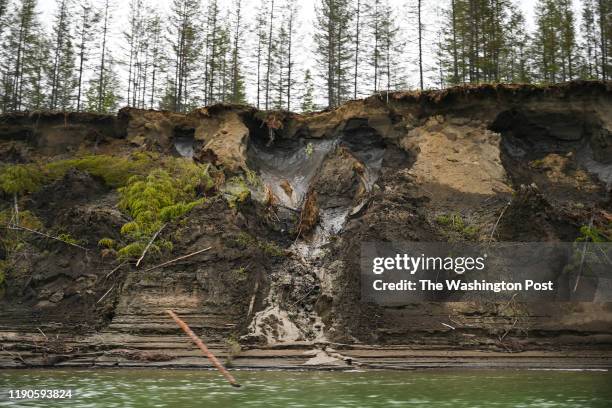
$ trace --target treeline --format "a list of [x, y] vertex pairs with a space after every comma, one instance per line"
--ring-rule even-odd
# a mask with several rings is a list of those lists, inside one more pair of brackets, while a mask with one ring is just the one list
[[[388, 0], [317, 0], [312, 38], [307, 38], [299, 0], [263, 0], [246, 9], [244, 0], [173, 0], [168, 11], [161, 12], [145, 0], [132, 0], [120, 5], [113, 0], [56, 0], [54, 16], [49, 27], [42, 25], [36, 0], [0, 0], [0, 111], [46, 110], [113, 112], [121, 105], [182, 111], [215, 103], [250, 103], [262, 109], [315, 110], [320, 99], [332, 107], [367, 94], [410, 88], [409, 78], [417, 78], [413, 87], [424, 89], [428, 83], [440, 87], [471, 83], [549, 83], [578, 79], [609, 79], [612, 75], [612, 0], [582, 0], [580, 14], [575, 16], [571, 0], [536, 0], [536, 28], [528, 33], [522, 10], [510, 0], [448, 0], [439, 8], [421, 0], [402, 0], [401, 6]], [[127, 21], [118, 33], [116, 27], [118, 18]], [[316, 63], [303, 64], [307, 58]]]
[[[571, 0], [537, 0], [536, 5], [536, 27], [533, 33], [526, 32], [525, 18], [521, 10], [509, 0], [451, 0], [450, 6], [445, 12], [445, 22], [439, 49], [440, 75], [438, 81], [440, 85], [489, 82], [552, 83], [577, 79], [597, 79], [608, 80], [612, 75], [610, 53], [612, 49], [612, 0], [582, 0], [581, 24], [578, 28]], [[577, 31], [582, 33], [579, 39]]]

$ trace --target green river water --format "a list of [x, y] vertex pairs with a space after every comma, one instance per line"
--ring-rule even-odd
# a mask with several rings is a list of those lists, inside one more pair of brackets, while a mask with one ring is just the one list
[[[0, 370], [0, 407], [190, 407], [219, 408], [247, 407], [455, 407], [612, 407], [612, 373], [580, 371], [478, 370], [434, 370], [412, 371], [327, 372], [266, 371], [234, 371], [235, 378], [244, 385], [240, 388], [231, 388], [217, 372], [188, 370], [147, 370], [135, 369], [101, 370]], [[72, 398], [61, 400], [21, 400], [9, 399], [11, 389], [71, 389]]]

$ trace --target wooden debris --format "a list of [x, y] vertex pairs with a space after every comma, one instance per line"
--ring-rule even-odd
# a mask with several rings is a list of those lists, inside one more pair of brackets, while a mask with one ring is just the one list
[[202, 341], [189, 327], [186, 323], [182, 320], [171, 310], [165, 310], [171, 317], [179, 326], [183, 330], [208, 358], [211, 362], [221, 373], [228, 381], [232, 386], [237, 387], [241, 387], [234, 378], [220, 362], [210, 351], [207, 347]]

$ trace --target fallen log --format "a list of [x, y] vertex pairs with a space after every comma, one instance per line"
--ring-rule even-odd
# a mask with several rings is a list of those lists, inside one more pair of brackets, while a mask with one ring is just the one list
[[171, 310], [165, 310], [179, 326], [191, 339], [201, 350], [208, 358], [211, 362], [221, 373], [228, 381], [232, 386], [237, 387], [241, 387], [234, 378], [214, 355], [210, 351], [207, 347], [202, 341], [189, 327], [185, 322], [181, 319]]

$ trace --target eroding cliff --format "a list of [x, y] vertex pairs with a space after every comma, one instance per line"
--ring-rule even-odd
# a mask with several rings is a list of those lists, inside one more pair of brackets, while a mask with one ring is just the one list
[[[0, 159], [2, 171], [15, 166], [39, 166], [93, 155], [145, 161], [141, 167], [125, 167], [143, 180], [159, 168], [171, 174], [185, 163], [194, 163], [208, 176], [205, 184], [190, 185], [193, 203], [179, 202], [155, 237], [161, 244], [136, 267], [137, 256], [118, 257], [110, 242], [123, 242], [130, 216], [120, 204], [126, 179], [111, 184], [99, 165], [93, 169], [78, 162], [58, 176], [43, 175], [39, 187], [19, 194], [17, 207], [30, 218], [32, 229], [48, 236], [8, 228], [0, 254], [3, 277], [0, 323], [2, 365], [50, 363], [50, 354], [89, 364], [127, 363], [153, 351], [178, 364], [189, 364], [191, 353], [183, 354], [173, 322], [165, 317], [164, 309], [173, 308], [223, 354], [228, 339], [249, 349], [343, 344], [353, 350], [366, 343], [394, 347], [491, 350], [504, 351], [612, 347], [612, 307], [608, 304], [500, 304], [480, 302], [407, 304], [400, 307], [382, 307], [360, 301], [359, 261], [361, 241], [575, 241], [585, 225], [610, 238], [612, 218], [612, 84], [580, 82], [549, 87], [521, 86], [464, 87], [420, 93], [397, 93], [353, 101], [334, 110], [304, 115], [281, 112], [259, 112], [252, 108], [222, 105], [199, 109], [187, 114], [124, 109], [116, 116], [39, 113], [0, 116]], [[0, 200], [3, 228], [14, 224], [14, 196], [5, 190]], [[241, 361], [248, 366], [265, 365], [266, 357], [252, 352]], [[162, 263], [206, 248], [211, 249], [158, 268]], [[342, 356], [327, 350], [333, 361], [342, 362]], [[62, 340], [50, 345], [50, 335]]]

